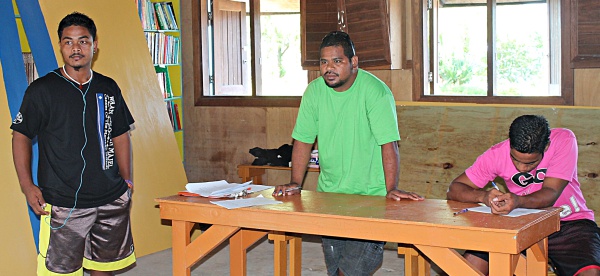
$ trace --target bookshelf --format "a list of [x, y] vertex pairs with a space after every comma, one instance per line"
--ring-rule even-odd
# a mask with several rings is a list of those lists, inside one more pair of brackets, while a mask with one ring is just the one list
[[181, 157], [183, 158], [183, 133], [184, 129], [183, 122], [182, 76], [180, 31], [178, 19], [180, 18], [179, 7], [179, 0], [172, 1], [148, 0], [136, 0], [139, 15], [157, 76], [165, 106], [177, 141]]

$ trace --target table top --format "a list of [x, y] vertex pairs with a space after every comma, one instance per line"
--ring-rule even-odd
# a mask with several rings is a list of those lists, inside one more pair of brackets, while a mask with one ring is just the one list
[[[558, 230], [560, 226], [559, 216], [560, 208], [546, 208], [543, 212], [516, 217], [511, 217], [473, 212], [467, 212], [454, 217], [453, 213], [465, 208], [477, 206], [476, 204], [434, 199], [426, 199], [422, 201], [403, 200], [395, 201], [379, 196], [368, 196], [302, 191], [301, 195], [272, 197], [272, 190], [268, 189], [250, 196], [262, 195], [267, 198], [273, 198], [284, 203], [229, 210], [209, 202], [217, 200], [199, 197], [170, 196], [156, 199], [161, 208], [161, 218], [266, 230], [378, 240], [392, 242], [440, 246], [450, 248], [478, 250], [516, 254]], [[495, 245], [491, 248], [490, 243]]]

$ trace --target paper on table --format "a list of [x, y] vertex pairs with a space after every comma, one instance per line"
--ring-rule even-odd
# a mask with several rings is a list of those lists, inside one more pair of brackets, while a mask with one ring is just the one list
[[[541, 212], [544, 210], [535, 209], [517, 208], [513, 210], [508, 214], [504, 216], [513, 217], [515, 217]], [[487, 206], [477, 206], [479, 207], [468, 208], [468, 211], [478, 212], [491, 214], [491, 208]]]
[[224, 207], [228, 209], [233, 209], [245, 207], [265, 205], [278, 204], [282, 203], [281, 201], [277, 201], [273, 199], [269, 199], [265, 198], [261, 195], [253, 198], [247, 198], [231, 200], [211, 201], [211, 203]]
[[233, 183], [229, 183], [225, 180], [216, 181], [195, 183], [189, 183], [186, 185], [186, 189], [188, 192], [197, 194], [204, 197], [221, 197], [238, 193], [249, 188], [249, 192], [256, 192], [272, 188], [271, 186], [257, 185], [252, 185], [250, 181], [241, 184]]

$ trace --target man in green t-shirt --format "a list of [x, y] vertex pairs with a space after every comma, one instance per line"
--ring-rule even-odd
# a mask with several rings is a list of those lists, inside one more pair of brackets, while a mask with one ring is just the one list
[[[320, 174], [316, 191], [325, 192], [381, 196], [394, 200], [408, 199], [420, 201], [424, 198], [414, 193], [402, 191], [397, 188], [399, 176], [399, 156], [397, 140], [400, 141], [394, 97], [386, 84], [368, 72], [358, 68], [358, 58], [355, 54], [353, 43], [347, 33], [334, 31], [325, 36], [320, 47], [320, 68], [321, 76], [310, 83], [304, 92], [293, 134], [292, 173], [290, 183], [276, 187], [273, 194], [287, 196], [299, 194], [314, 143], [318, 139]], [[356, 240], [339, 238], [323, 237], [323, 247], [328, 275], [370, 275], [380, 266], [383, 258], [383, 242]]]

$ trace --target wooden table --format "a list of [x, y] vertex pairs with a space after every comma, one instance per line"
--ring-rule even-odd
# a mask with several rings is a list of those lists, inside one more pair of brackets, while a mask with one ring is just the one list
[[[223, 242], [229, 239], [231, 275], [246, 275], [246, 249], [269, 233], [270, 237], [275, 241], [275, 275], [286, 275], [285, 242], [291, 243], [290, 275], [300, 275], [301, 241], [298, 234], [334, 236], [412, 244], [429, 259], [450, 275], [483, 275], [470, 266], [455, 249], [470, 249], [490, 252], [490, 275], [547, 275], [547, 236], [559, 230], [559, 208], [549, 208], [542, 212], [514, 218], [473, 212], [453, 216], [453, 212], [475, 205], [452, 201], [429, 199], [422, 201], [392, 201], [382, 197], [324, 193], [303, 191], [301, 195], [277, 198], [282, 204], [259, 206], [229, 210], [211, 203], [208, 198], [173, 196], [156, 199], [160, 206], [160, 218], [172, 221], [173, 257], [173, 275], [190, 275], [190, 267]], [[213, 225], [191, 242], [190, 232], [195, 222]], [[259, 193], [268, 198], [272, 198], [270, 189]], [[522, 257], [520, 252], [526, 250], [527, 258]]]

